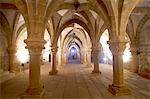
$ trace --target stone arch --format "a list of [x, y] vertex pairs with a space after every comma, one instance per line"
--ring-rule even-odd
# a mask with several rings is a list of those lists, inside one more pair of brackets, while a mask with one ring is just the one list
[[[63, 45], [63, 50], [64, 48], [68, 48], [72, 40], [71, 38], [66, 39], [66, 42], [64, 43], [64, 45]], [[80, 49], [83, 48], [83, 44], [82, 44], [82, 41], [78, 37], [73, 38], [75, 39], [75, 41], [79, 41], [75, 43], [78, 43], [78, 44], [80, 47], [79, 47]], [[79, 42], [79, 43], [78, 42]], [[66, 44], [66, 45], [65, 45]]]
[[89, 0], [92, 6], [88, 6], [91, 7], [89, 8], [98, 13], [98, 15], [102, 16], [103, 21], [104, 19], [105, 24], [109, 24], [108, 18], [109, 20], [108, 13], [108, 12], [105, 6], [105, 5], [104, 1], [100, 0], [97, 1], [97, 0], [92, 1], [94, 0]]
[[10, 44], [11, 40], [11, 33], [10, 35], [11, 31], [10, 26], [8, 21], [4, 14], [1, 12], [0, 13], [0, 17], [1, 17], [0, 21], [1, 25], [1, 30], [7, 34], [3, 34], [7, 37], [7, 43]]
[[[85, 31], [82, 31], [78, 29], [81, 33], [80, 32], [81, 37], [78, 37], [79, 35], [75, 35], [79, 38], [79, 41], [83, 43], [87, 43], [86, 40], [86, 36], [84, 32]], [[69, 31], [65, 37], [63, 43], [62, 41], [62, 46], [64, 46], [65, 42], [65, 41], [70, 34], [74, 29], [73, 29]], [[81, 38], [83, 41], [83, 42], [80, 40]], [[86, 45], [88, 44], [84, 44], [82, 45]], [[83, 34], [83, 35], [82, 36], [82, 34]]]
[[4, 8], [5, 10], [5, 8], [9, 9], [13, 9], [18, 11], [18, 12], [22, 14], [26, 22], [27, 22], [27, 8], [26, 1], [24, 0], [8, 0], [10, 1], [6, 0], [8, 1], [3, 1], [3, 3], [0, 3], [0, 6]]
[[[73, 47], [75, 47], [79, 53], [80, 55], [80, 62], [82, 58], [81, 59], [82, 55], [81, 57], [81, 52], [83, 48], [83, 45], [81, 40], [77, 37], [76, 37], [73, 41], [70, 37], [67, 41], [65, 46], [64, 44], [64, 48], [67, 49], [67, 52], [70, 52], [70, 49]], [[67, 53], [67, 57], [66, 58], [68, 57], [69, 53]], [[74, 43], [75, 44], [72, 44], [72, 40]]]
[[15, 43], [17, 40], [17, 39], [23, 29], [24, 30], [26, 27], [26, 25], [24, 24], [20, 26], [17, 31], [16, 34]]
[[[100, 30], [100, 33], [98, 33], [98, 40], [100, 40], [102, 33], [107, 29], [107, 25], [105, 24], [103, 24]], [[110, 33], [109, 34], [110, 36]]]
[[[49, 19], [59, 8], [63, 3], [64, 0], [59, 0], [59, 4], [57, 0], [51, 0], [53, 1], [49, 3], [46, 11], [46, 18]], [[52, 8], [53, 8], [53, 9], [52, 10]]]
[[120, 35], [122, 32], [125, 33], [127, 25], [129, 18], [130, 15], [132, 11], [139, 2], [141, 0], [135, 0], [137, 1], [134, 0], [130, 1], [132, 0], [127, 0], [123, 2], [123, 6], [121, 16], [121, 20], [120, 24], [121, 22], [120, 27], [121, 28]]
[[133, 23], [131, 18], [129, 18], [129, 21], [126, 29], [126, 33], [127, 33], [130, 39], [130, 41], [131, 41], [136, 38], [136, 35], [134, 31]]
[[82, 26], [83, 28], [84, 26], [84, 28], [87, 32], [89, 36], [91, 39], [92, 41], [92, 34], [91, 36], [90, 31], [88, 27], [85, 23], [80, 20], [76, 19], [72, 19], [68, 21], [64, 24], [62, 26], [58, 31], [56, 36], [55, 39], [56, 44], [58, 39], [58, 38], [61, 33], [63, 30], [64, 29], [69, 25], [73, 23], [76, 23]]
[[145, 15], [141, 20], [138, 25], [137, 27], [136, 34], [136, 38], [139, 39], [139, 36], [143, 27], [144, 27], [144, 24], [150, 19], [150, 15]]

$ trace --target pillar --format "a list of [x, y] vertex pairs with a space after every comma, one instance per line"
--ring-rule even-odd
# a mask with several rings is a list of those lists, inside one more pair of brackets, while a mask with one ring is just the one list
[[86, 49], [83, 49], [82, 54], [83, 52], [83, 64], [87, 64], [87, 59], [86, 61], [87, 57], [86, 53], [87, 53]]
[[88, 49], [87, 52], [87, 65], [90, 66], [91, 66], [91, 49]]
[[129, 94], [131, 92], [126, 88], [125, 88], [124, 84], [124, 80], [123, 65], [123, 57], [122, 59], [123, 53], [124, 51], [126, 46], [126, 42], [114, 41], [110, 41], [112, 42], [108, 42], [110, 46], [110, 50], [111, 50], [113, 57], [113, 84], [111, 85], [109, 85], [109, 89], [108, 89], [112, 94], [117, 95], [125, 94]]
[[150, 45], [148, 41], [148, 44], [141, 44], [140, 47], [140, 55], [139, 53], [140, 57], [140, 63], [139, 61], [140, 67], [139, 72], [138, 72], [140, 76], [144, 77], [145, 78], [150, 79]]
[[58, 53], [58, 66], [61, 66], [62, 64], [62, 49], [59, 48]]
[[25, 41], [26, 45], [27, 43], [27, 47], [26, 47], [29, 51], [30, 58], [29, 67], [29, 87], [26, 91], [26, 93], [23, 97], [25, 98], [32, 97], [32, 98], [37, 97], [41, 97], [41, 96], [43, 92], [43, 86], [41, 84], [40, 72], [40, 68], [41, 62], [40, 62], [42, 50], [44, 47], [44, 45], [45, 41], [43, 40], [39, 40], [28, 39], [26, 40]]
[[56, 75], [58, 71], [57, 72], [56, 65], [56, 59], [57, 47], [56, 46], [52, 46], [51, 49], [51, 64], [52, 70], [48, 73], [51, 75]]
[[93, 56], [94, 66], [94, 71], [93, 69], [92, 73], [101, 73], [99, 69], [99, 61], [100, 55], [99, 57], [100, 52], [99, 43], [98, 46], [93, 46], [92, 49]]
[[12, 74], [14, 72], [15, 64], [16, 52], [17, 52], [16, 49], [16, 45], [12, 45], [9, 49], [8, 47], [9, 57], [9, 70]]
[[131, 54], [132, 54], [130, 62], [130, 71], [137, 73], [138, 73], [139, 68], [138, 59], [138, 53], [137, 40], [135, 40], [131, 42], [130, 49]]
[[65, 64], [66, 64], [67, 56], [66, 57], [66, 53], [62, 48], [62, 53], [61, 58], [62, 56], [61, 60], [62, 58], [62, 65]]
[[64, 57], [63, 55], [64, 59], [62, 60], [64, 60], [64, 64], [68, 63], [67, 62], [67, 54], [65, 50], [64, 53]]
[[81, 54], [81, 58], [82, 56], [81, 60], [82, 58], [81, 63], [84, 64], [84, 51], [82, 49]]

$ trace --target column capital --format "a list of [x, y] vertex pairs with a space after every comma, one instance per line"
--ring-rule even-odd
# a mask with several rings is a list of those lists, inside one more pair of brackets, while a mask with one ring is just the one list
[[106, 43], [108, 43], [111, 51], [113, 55], [122, 55], [126, 47], [126, 43], [128, 42], [122, 41], [124, 42], [120, 41], [109, 41]]
[[34, 40], [30, 39], [26, 39], [24, 42], [28, 45], [25, 47], [29, 50], [29, 54], [36, 55], [40, 55], [42, 50], [43, 49], [44, 49], [45, 40], [43, 40], [35, 39], [37, 40], [33, 39]]

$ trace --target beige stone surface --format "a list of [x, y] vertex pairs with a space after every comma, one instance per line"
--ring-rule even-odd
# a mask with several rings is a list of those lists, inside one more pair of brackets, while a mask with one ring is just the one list
[[[102, 74], [93, 74], [90, 72], [94, 69], [92, 67], [88, 67], [84, 65], [80, 64], [68, 64], [58, 68], [59, 71], [57, 75], [49, 75], [50, 64], [46, 64], [41, 66], [41, 78], [44, 85], [45, 92], [41, 98], [42, 99], [149, 99], [150, 95], [150, 81], [146, 79], [141, 77], [138, 75], [127, 70], [124, 70], [125, 76], [125, 86], [131, 90], [131, 95], [113, 96], [108, 90], [108, 84], [112, 84], [112, 66], [110, 65], [106, 65], [100, 64], [100, 69], [101, 67]], [[28, 70], [27, 70], [14, 77], [14, 78], [3, 83], [1, 85], [0, 99], [20, 99], [24, 92], [28, 86]], [[28, 98], [31, 99], [36, 99], [34, 98]]]

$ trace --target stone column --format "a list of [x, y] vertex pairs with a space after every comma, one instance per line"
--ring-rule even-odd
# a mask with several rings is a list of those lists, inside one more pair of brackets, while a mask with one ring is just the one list
[[64, 51], [64, 57], [63, 55], [64, 59], [62, 60], [64, 60], [64, 64], [68, 63], [67, 62], [67, 58], [66, 51]]
[[14, 71], [15, 65], [15, 61], [16, 55], [15, 55], [17, 51], [16, 52], [16, 47], [17, 46], [13, 45], [9, 48], [8, 47], [9, 57], [9, 70], [12, 74]]
[[57, 47], [53, 46], [51, 48], [51, 64], [52, 70], [48, 73], [51, 75], [56, 75], [58, 71], [57, 72], [56, 65], [56, 59]]
[[99, 58], [100, 58], [99, 54], [100, 52], [99, 45], [97, 46], [92, 47], [93, 58], [94, 64], [94, 71], [93, 69], [92, 73], [101, 73], [99, 69]]
[[130, 62], [130, 71], [137, 73], [138, 73], [139, 68], [138, 59], [138, 53], [137, 40], [135, 40], [131, 42], [130, 49], [131, 54], [132, 54]]
[[110, 49], [112, 53], [113, 57], [113, 84], [111, 85], [109, 85], [109, 89], [108, 89], [112, 94], [116, 95], [125, 94], [129, 94], [130, 91], [126, 88], [125, 88], [124, 84], [124, 80], [123, 65], [123, 57], [122, 59], [123, 53], [124, 51], [126, 46], [126, 42], [114, 41], [110, 41], [112, 42], [108, 42], [110, 46]]
[[63, 54], [62, 49], [59, 48], [58, 53], [58, 66], [62, 66], [62, 52]]
[[91, 49], [88, 49], [87, 52], [87, 65], [90, 66], [91, 66]]
[[140, 64], [139, 75], [145, 78], [150, 79], [150, 44], [141, 44], [140, 47], [141, 47], [140, 50]]
[[42, 50], [43, 50], [45, 41], [43, 40], [39, 40], [28, 39], [26, 40], [25, 41], [26, 45], [27, 43], [27, 47], [26, 47], [29, 51], [30, 58], [29, 67], [29, 87], [26, 91], [26, 95], [22, 96], [26, 98], [27, 97], [40, 97], [42, 95], [43, 89], [43, 88], [40, 81], [41, 80], [40, 75], [40, 68], [41, 62], [40, 62]]
[[81, 63], [84, 64], [84, 53], [82, 49], [81, 52]]
[[86, 49], [83, 49], [82, 54], [83, 52], [83, 64], [87, 64], [87, 59], [86, 61], [87, 58], [86, 53], [87, 53]]

